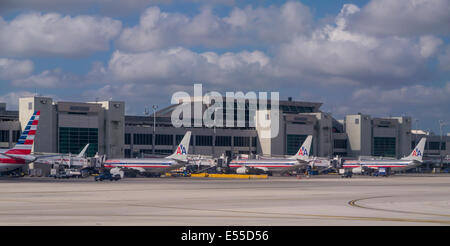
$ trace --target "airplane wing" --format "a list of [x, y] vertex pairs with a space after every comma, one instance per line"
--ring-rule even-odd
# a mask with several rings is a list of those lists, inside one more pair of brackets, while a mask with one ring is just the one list
[[64, 160], [65, 156], [66, 155], [58, 154], [49, 154], [47, 155], [42, 155], [36, 156], [36, 158], [35, 162], [42, 164], [46, 164], [50, 165], [54, 164], [58, 161], [60, 161]]

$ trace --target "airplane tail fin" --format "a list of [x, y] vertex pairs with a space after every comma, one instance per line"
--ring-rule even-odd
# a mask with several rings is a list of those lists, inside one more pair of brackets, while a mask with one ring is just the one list
[[402, 158], [402, 160], [411, 160], [422, 161], [426, 139], [426, 138], [423, 137], [419, 142], [415, 148], [414, 149], [409, 156]]
[[290, 159], [305, 159], [309, 157], [312, 140], [312, 135], [308, 135], [308, 137], [307, 137], [298, 151], [294, 156], [290, 157]]
[[187, 162], [187, 157], [189, 146], [191, 135], [191, 131], [187, 131], [177, 148], [173, 154], [167, 157], [175, 160]]
[[31, 117], [27, 125], [18, 140], [18, 141], [15, 146], [11, 149], [5, 152], [5, 154], [16, 155], [27, 155], [31, 154], [31, 152], [35, 137], [37, 130], [38, 122], [39, 124], [40, 111], [35, 111]]
[[89, 146], [89, 144], [87, 144], [77, 156], [78, 157], [84, 157], [85, 154]]

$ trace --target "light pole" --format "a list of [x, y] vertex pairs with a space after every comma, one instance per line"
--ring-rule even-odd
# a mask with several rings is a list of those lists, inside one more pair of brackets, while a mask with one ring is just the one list
[[442, 127], [447, 124], [442, 121], [444, 120], [439, 120], [440, 132], [440, 137], [439, 148], [440, 154], [439, 152], [440, 156], [440, 166], [442, 169], [443, 165], [442, 150], [443, 133], [442, 128]]
[[155, 154], [155, 145], [156, 137], [155, 133], [156, 129], [155, 131], [156, 119], [156, 110], [158, 107], [158, 105], [153, 105], [152, 107], [154, 112], [153, 115], [153, 129], [152, 146], [152, 152], [154, 156]]

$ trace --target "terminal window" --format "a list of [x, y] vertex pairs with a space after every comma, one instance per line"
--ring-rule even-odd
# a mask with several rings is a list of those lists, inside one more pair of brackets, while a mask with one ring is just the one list
[[125, 145], [130, 145], [131, 143], [131, 134], [127, 133], [126, 135], [125, 133], [124, 139]]
[[158, 145], [173, 145], [173, 135], [169, 135], [157, 134], [155, 140], [155, 144]]
[[[152, 145], [152, 134], [133, 134], [133, 144], [138, 145]], [[125, 141], [127, 141], [127, 138], [125, 138]], [[130, 141], [131, 143], [131, 140]]]
[[446, 149], [445, 142], [442, 142], [440, 147], [439, 145], [440, 145], [440, 142], [429, 142], [428, 145], [428, 149], [431, 150], [440, 150], [440, 148], [443, 150], [445, 150]]
[[390, 137], [374, 137], [374, 151], [373, 155], [376, 156], [391, 157], [395, 157], [396, 153], [396, 138]]
[[98, 151], [98, 128], [79, 128], [59, 127], [59, 153], [68, 153], [77, 154], [84, 148], [86, 144], [90, 144], [86, 152], [87, 156], [91, 157], [95, 155]]
[[235, 136], [234, 139], [234, 146], [241, 147], [246, 147], [250, 146], [250, 140], [249, 138], [251, 137], [245, 137]]
[[[287, 137], [287, 150], [286, 154], [289, 155], [293, 155], [297, 153], [300, 147], [306, 139], [307, 135], [302, 135], [288, 134]], [[311, 154], [311, 149], [310, 152]]]
[[12, 142], [18, 142], [19, 139], [21, 135], [21, 131], [19, 130], [13, 130], [12, 133], [13, 137], [12, 135]]
[[215, 145], [216, 146], [231, 146], [231, 136], [216, 136]]
[[257, 145], [257, 137], [252, 137], [252, 147], [255, 147], [256, 149]]
[[335, 140], [334, 141], [334, 148], [345, 149], [347, 148], [347, 141], [346, 139], [342, 139], [342, 140], [337, 139]]
[[204, 136], [198, 135], [196, 136], [195, 137], [195, 142], [196, 146], [212, 146], [212, 136]]
[[0, 130], [0, 142], [9, 142], [9, 130]]
[[298, 106], [288, 105], [280, 105], [280, 108], [283, 113], [293, 114], [302, 113], [309, 113], [313, 112], [313, 107]]
[[125, 149], [124, 152], [124, 157], [127, 158], [131, 158], [131, 149]]

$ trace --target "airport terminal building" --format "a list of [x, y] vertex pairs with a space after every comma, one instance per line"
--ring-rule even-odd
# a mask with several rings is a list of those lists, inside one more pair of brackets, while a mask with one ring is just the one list
[[[48, 97], [33, 96], [19, 99], [19, 111], [8, 111], [4, 103], [0, 103], [0, 148], [9, 148], [13, 146], [32, 113], [37, 110], [41, 111], [40, 121], [34, 147], [34, 152], [63, 153], [76, 154], [89, 142], [88, 155], [106, 154], [108, 158], [126, 157], [131, 158], [152, 155], [165, 155], [173, 152], [187, 130], [192, 131], [191, 143], [189, 153], [217, 157], [223, 154], [230, 157], [241, 154], [283, 156], [295, 154], [307, 135], [313, 135], [311, 155], [323, 157], [333, 157], [337, 155], [342, 157], [377, 156], [400, 158], [410, 153], [412, 149], [422, 136], [426, 136], [428, 139], [424, 156], [432, 157], [449, 155], [450, 136], [436, 136], [423, 132], [413, 132], [411, 117], [394, 117], [378, 118], [363, 114], [349, 115], [340, 120], [333, 118], [332, 114], [319, 110], [323, 103], [295, 101], [291, 99], [279, 101], [279, 117], [270, 120], [277, 120], [279, 125], [279, 135], [269, 139], [260, 137], [261, 129], [248, 123], [252, 115], [248, 107], [241, 109], [235, 105], [234, 112], [224, 114], [224, 118], [229, 117], [236, 119], [239, 110], [245, 110], [245, 125], [238, 127], [207, 127], [203, 125], [199, 127], [179, 128], [174, 127], [171, 122], [171, 115], [177, 104], [158, 110], [155, 115], [141, 116], [125, 115], [125, 101], [75, 102], [57, 102]], [[267, 108], [270, 112], [270, 102]], [[207, 105], [202, 105], [205, 110]], [[192, 98], [192, 102], [198, 99]]]

